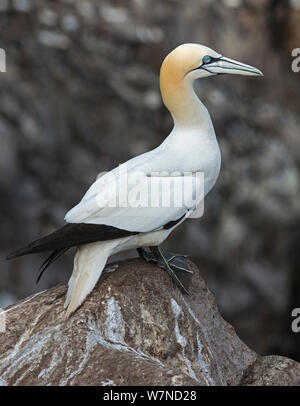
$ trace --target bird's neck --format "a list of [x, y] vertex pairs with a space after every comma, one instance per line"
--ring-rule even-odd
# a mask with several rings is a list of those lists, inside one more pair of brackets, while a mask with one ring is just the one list
[[206, 108], [195, 93], [192, 83], [184, 80], [174, 81], [161, 80], [161, 93], [165, 105], [170, 112], [173, 118], [176, 127], [199, 127], [203, 128], [212, 126], [210, 116]]

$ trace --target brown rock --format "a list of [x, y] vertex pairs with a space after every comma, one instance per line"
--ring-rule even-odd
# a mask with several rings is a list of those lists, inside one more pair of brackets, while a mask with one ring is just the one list
[[300, 364], [292, 360], [285, 357], [279, 356], [267, 356], [258, 358], [257, 360], [251, 368], [249, 374], [246, 374], [245, 378], [241, 382], [242, 385], [261, 386], [300, 386]]
[[219, 314], [214, 297], [208, 289], [197, 268], [191, 263], [194, 273], [190, 296], [182, 295], [164, 271], [139, 259], [121, 262], [113, 272], [109, 267], [87, 300], [71, 318], [65, 322], [63, 308], [66, 286], [60, 285], [23, 301], [7, 309], [6, 316], [6, 332], [0, 334], [0, 384], [5, 385], [189, 385], [276, 385], [280, 383], [284, 385], [299, 384], [300, 364], [286, 358], [274, 356], [261, 358], [240, 340], [233, 329]]

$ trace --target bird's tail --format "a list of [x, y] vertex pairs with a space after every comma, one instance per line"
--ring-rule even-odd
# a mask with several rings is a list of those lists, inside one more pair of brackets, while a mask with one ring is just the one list
[[108, 257], [114, 253], [114, 249], [118, 244], [118, 239], [105, 241], [82, 245], [78, 247], [75, 255], [74, 262], [73, 272], [68, 284], [68, 290], [64, 307], [67, 308], [65, 315], [65, 319], [68, 319], [71, 314], [81, 305], [87, 296], [93, 289], [101, 275], [107, 261]]
[[129, 236], [137, 233], [116, 228], [111, 226], [92, 224], [79, 223], [73, 224], [66, 224], [45, 237], [38, 239], [23, 247], [9, 254], [6, 259], [12, 259], [20, 256], [48, 251], [56, 251], [55, 255], [62, 250], [84, 244], [93, 243], [97, 241], [104, 241]]

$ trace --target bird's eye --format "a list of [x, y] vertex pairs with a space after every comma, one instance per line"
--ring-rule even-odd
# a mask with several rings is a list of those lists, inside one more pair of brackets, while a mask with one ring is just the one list
[[207, 55], [203, 57], [202, 62], [205, 64], [207, 64], [211, 62], [212, 58], [211, 56]]

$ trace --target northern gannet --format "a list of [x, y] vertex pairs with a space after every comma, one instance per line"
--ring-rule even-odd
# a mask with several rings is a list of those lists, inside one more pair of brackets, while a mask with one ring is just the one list
[[[73, 272], [69, 281], [65, 304], [67, 318], [80, 306], [96, 284], [110, 256], [119, 252], [135, 248], [144, 259], [155, 262], [166, 270], [180, 288], [187, 294], [191, 273], [185, 262], [183, 255], [163, 254], [159, 246], [173, 230], [194, 212], [214, 185], [218, 177], [221, 163], [221, 156], [213, 125], [208, 111], [196, 95], [193, 88], [193, 82], [197, 79], [219, 74], [262, 75], [261, 71], [253, 67], [226, 57], [203, 45], [188, 43], [179, 46], [166, 56], [160, 69], [160, 88], [163, 101], [173, 118], [174, 126], [170, 134], [157, 148], [136, 157], [98, 178], [91, 186], [78, 204], [68, 212], [65, 217], [67, 224], [50, 234], [10, 254], [7, 259], [23, 255], [47, 251], [53, 251], [41, 267], [41, 273], [57, 258], [72, 246], [77, 247], [74, 259]], [[151, 181], [158, 182], [161, 186], [156, 188], [150, 197], [160, 198], [167, 181], [174, 176], [183, 180], [183, 186], [196, 173], [204, 173], [203, 179], [197, 178], [192, 183], [192, 193], [202, 197], [198, 199], [167, 207], [146, 205], [142, 207], [128, 207], [128, 197], [134, 190], [133, 186], [129, 186], [121, 179], [124, 174], [139, 179], [141, 192], [147, 192]], [[173, 197], [179, 191], [175, 188], [169, 191]], [[184, 173], [192, 174], [185, 180]], [[110, 204], [115, 201], [118, 194], [118, 204]]]

